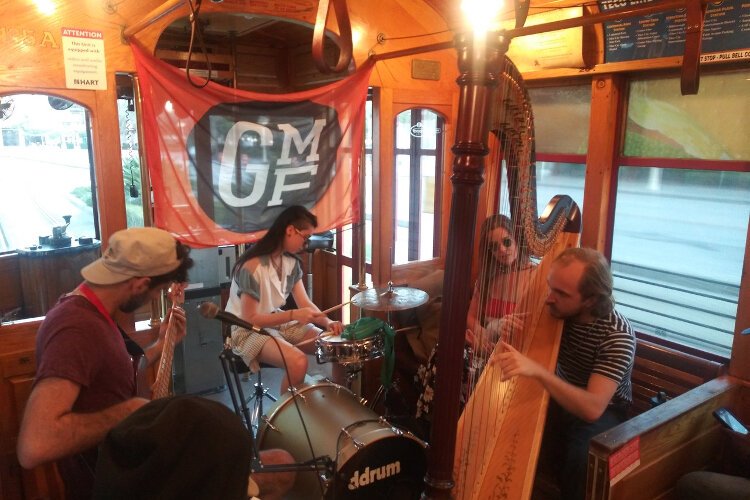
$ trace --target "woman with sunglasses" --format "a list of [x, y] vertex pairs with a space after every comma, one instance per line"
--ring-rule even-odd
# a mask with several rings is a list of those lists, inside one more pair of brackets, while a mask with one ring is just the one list
[[[296, 205], [287, 208], [278, 216], [262, 238], [239, 257], [232, 271], [232, 280], [226, 310], [250, 323], [267, 331], [277, 338], [273, 341], [267, 336], [236, 326], [232, 326], [231, 335], [234, 350], [253, 371], [257, 371], [259, 362], [287, 369], [287, 375], [282, 379], [280, 393], [284, 394], [290, 385], [297, 386], [304, 382], [308, 364], [306, 353], [312, 353], [315, 347], [313, 342], [305, 342], [305, 353], [294, 345], [318, 336], [322, 330], [315, 325], [338, 334], [342, 333], [343, 325], [330, 319], [309, 299], [302, 282], [303, 273], [300, 259], [296, 254], [302, 251], [317, 224], [317, 218], [304, 207]], [[290, 294], [293, 298], [298, 308], [282, 310]]]
[[[479, 247], [480, 270], [473, 292], [467, 316], [466, 343], [464, 350], [464, 369], [461, 396], [461, 406], [465, 403], [491, 351], [500, 338], [513, 345], [522, 327], [522, 316], [514, 312], [518, 301], [525, 293], [534, 266], [522, 242], [520, 231], [506, 215], [496, 214], [487, 218], [481, 228]], [[434, 392], [434, 379], [436, 367], [437, 346], [435, 346], [426, 365], [420, 366], [416, 378], [417, 384], [421, 386], [421, 393], [417, 402], [416, 417], [429, 420]]]

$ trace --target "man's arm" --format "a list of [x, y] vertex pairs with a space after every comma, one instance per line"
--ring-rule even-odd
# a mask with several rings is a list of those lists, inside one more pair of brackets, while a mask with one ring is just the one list
[[23, 467], [30, 468], [81, 452], [96, 445], [104, 439], [106, 433], [131, 413], [149, 401], [141, 398], [133, 398], [98, 412], [90, 413], [77, 413], [70, 411], [80, 391], [80, 386], [67, 379], [50, 377], [40, 380], [34, 388], [27, 402], [19, 435], [17, 450], [18, 460]]
[[618, 384], [613, 380], [599, 374], [593, 373], [589, 378], [587, 387], [583, 388], [570, 384], [519, 352], [511, 346], [502, 342], [497, 346], [502, 351], [492, 357], [491, 363], [498, 363], [502, 371], [502, 381], [517, 375], [534, 378], [547, 390], [555, 401], [566, 410], [584, 421], [592, 422], [600, 418], [606, 409], [616, 390]]

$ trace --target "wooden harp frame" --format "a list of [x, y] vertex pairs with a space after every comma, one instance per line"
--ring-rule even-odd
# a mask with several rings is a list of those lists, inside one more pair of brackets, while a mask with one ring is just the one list
[[[488, 33], [481, 37], [467, 34], [457, 36], [460, 93], [453, 166], [453, 190], [443, 290], [471, 290], [470, 273], [473, 249], [480, 188], [483, 182], [485, 159], [489, 152], [489, 137], [492, 132], [504, 142], [515, 142], [515, 146], [502, 153], [508, 168], [508, 185], [511, 198], [520, 197], [511, 205], [519, 207], [519, 213], [511, 214], [516, 223], [521, 225], [532, 254], [539, 256], [553, 252], [555, 247], [576, 246], [580, 229], [580, 211], [568, 196], [556, 197], [541, 219], [537, 218], [534, 169], [533, 122], [529, 104], [517, 102], [528, 98], [519, 73], [505, 55], [510, 39], [496, 33]], [[451, 498], [451, 494], [462, 490], [462, 484], [454, 490], [453, 468], [459, 417], [459, 397], [462, 382], [461, 371], [469, 293], [444, 294], [439, 341], [440, 353], [437, 363], [431, 445], [424, 498]], [[519, 492], [529, 493], [540, 439], [535, 439], [532, 452], [518, 468], [523, 470], [518, 478], [505, 479], [506, 485], [498, 498], [516, 498]], [[542, 392], [531, 397], [538, 399], [533, 433], [539, 433], [544, 421], [547, 398]], [[539, 317], [534, 323], [540, 328], [550, 330], [550, 317]], [[547, 363], [554, 362], [557, 350], [553, 347], [547, 350]], [[512, 130], [518, 123], [530, 123], [531, 130]], [[555, 238], [564, 230], [573, 236], [565, 238]], [[512, 88], [509, 92], [497, 89], [501, 85]], [[479, 485], [470, 484], [469, 490]]]

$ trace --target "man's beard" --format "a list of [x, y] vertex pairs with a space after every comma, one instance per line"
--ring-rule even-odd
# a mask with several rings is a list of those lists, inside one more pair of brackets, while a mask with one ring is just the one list
[[149, 292], [144, 292], [144, 293], [136, 295], [131, 296], [128, 301], [124, 303], [119, 306], [119, 310], [124, 313], [129, 313], [133, 312], [145, 304], [149, 301]]
[[547, 306], [549, 314], [554, 318], [562, 320], [574, 320], [579, 317], [584, 310], [584, 308], [580, 307], [573, 311], [566, 312], [562, 312], [558, 310], [553, 306], [548, 304]]

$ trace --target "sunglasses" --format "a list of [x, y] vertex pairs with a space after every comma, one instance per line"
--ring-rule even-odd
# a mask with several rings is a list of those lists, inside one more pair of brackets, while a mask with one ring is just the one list
[[490, 250], [496, 250], [500, 248], [501, 246], [507, 248], [508, 248], [513, 244], [513, 240], [509, 237], [504, 238], [498, 242], [499, 241], [492, 241], [489, 245]]
[[310, 240], [311, 234], [305, 234], [300, 230], [298, 228], [294, 227], [295, 232], [305, 240], [306, 242]]

